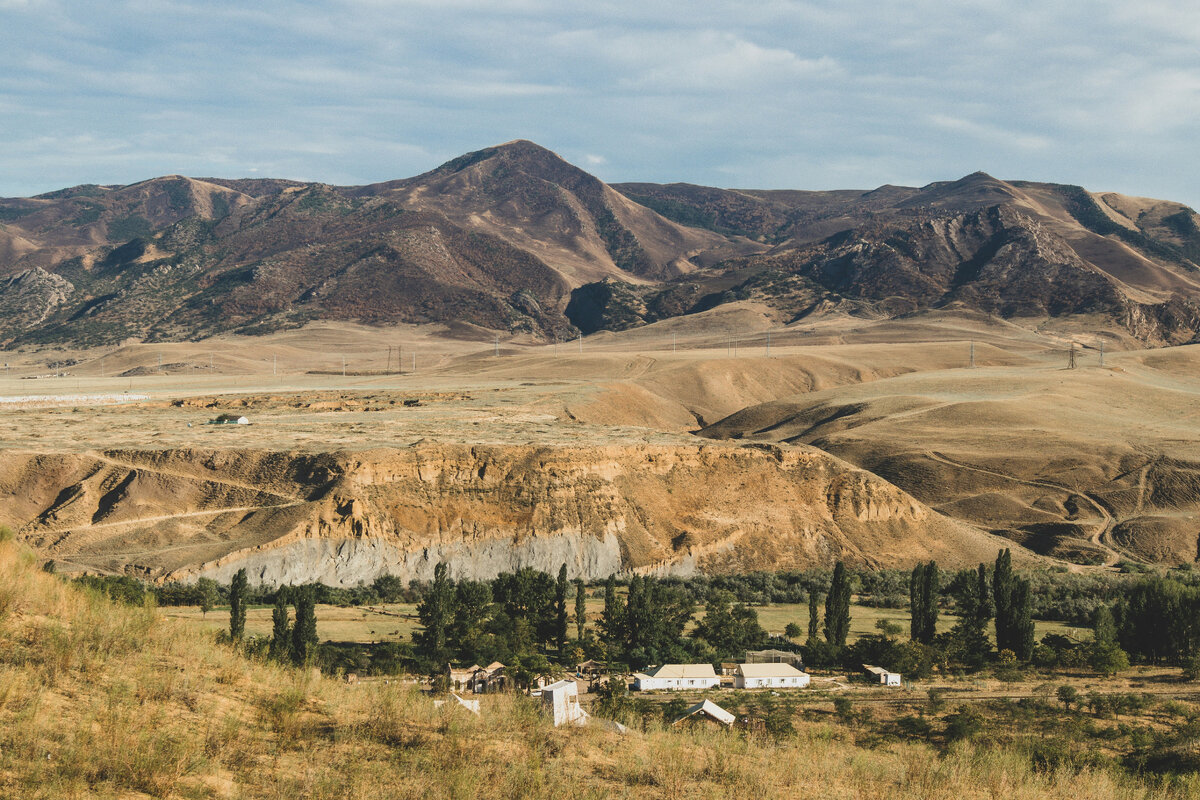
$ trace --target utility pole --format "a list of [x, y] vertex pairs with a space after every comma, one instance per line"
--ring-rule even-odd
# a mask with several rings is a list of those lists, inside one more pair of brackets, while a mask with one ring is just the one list
[[1076, 361], [1075, 344], [1073, 341], [1071, 344], [1068, 356], [1068, 369], [1076, 369], [1077, 365]]
[[766, 354], [768, 358], [770, 355], [770, 332], [768, 331], [766, 335]]
[[277, 374], [277, 354], [273, 354], [273, 376]]
[[1101, 339], [1100, 344], [1099, 362], [1101, 367], [1105, 366], [1104, 365], [1105, 348], [1103, 339], [1102, 341]]
[[970, 343], [969, 368], [975, 368], [975, 346], [973, 340]]
[[494, 357], [498, 357], [499, 354], [498, 349], [498, 336], [495, 337], [494, 346]]
[[581, 330], [578, 335], [578, 350], [581, 355], [582, 352], [582, 335]]
[[342, 377], [345, 378], [346, 376], [346, 360], [344, 354], [342, 357]]

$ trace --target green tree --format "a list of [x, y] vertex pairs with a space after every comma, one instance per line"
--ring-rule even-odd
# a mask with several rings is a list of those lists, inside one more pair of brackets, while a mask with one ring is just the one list
[[220, 601], [219, 586], [214, 580], [202, 577], [197, 580], [196, 585], [197, 602], [204, 616]]
[[807, 633], [807, 641], [811, 643], [817, 640], [819, 635], [819, 613], [820, 597], [819, 593], [814, 590], [809, 592], [808, 599], [808, 607], [809, 613]]
[[949, 585], [948, 593], [953, 597], [958, 618], [949, 634], [948, 657], [968, 667], [977, 668], [984, 664], [992, 648], [987, 633], [987, 624], [991, 617], [990, 589], [985, 566], [981, 564], [978, 571], [968, 570], [959, 571]]
[[292, 643], [291, 654], [293, 662], [298, 665], [306, 664], [315, 653], [315, 648], [319, 642], [316, 625], [315, 604], [315, 592], [311, 586], [304, 586], [292, 593], [295, 612], [295, 622], [292, 628]]
[[851, 587], [844, 563], [840, 560], [835, 564], [830, 590], [825, 601], [825, 639], [831, 644], [838, 647], [844, 647], [849, 633], [851, 616], [850, 615]]
[[759, 624], [756, 610], [741, 603], [733, 604], [734, 595], [726, 591], [715, 590], [710, 593], [704, 617], [697, 623], [694, 634], [710, 644], [719, 659], [725, 659], [761, 645], [767, 638], [766, 632]]
[[567, 608], [567, 597], [568, 589], [567, 568], [564, 562], [559, 570], [555, 587], [555, 619], [554, 638], [560, 662], [565, 655], [569, 629], [569, 620]]
[[1119, 646], [1115, 621], [1111, 610], [1106, 606], [1101, 606], [1095, 611], [1093, 627], [1093, 638], [1087, 648], [1087, 659], [1092, 668], [1106, 675], [1111, 675], [1129, 668], [1128, 656]]
[[784, 633], [785, 636], [791, 639], [797, 639], [802, 635], [803, 630], [796, 622], [790, 622], [785, 626]]
[[447, 637], [447, 647], [458, 655], [464, 662], [477, 661], [483, 657], [481, 650], [492, 604], [491, 586], [487, 581], [461, 580], [456, 584], [452, 616], [449, 626]]
[[272, 613], [273, 629], [268, 653], [271, 660], [282, 661], [290, 656], [291, 648], [291, 626], [289, 620], [288, 595], [289, 591], [288, 587], [280, 587], [275, 594], [275, 601]]
[[235, 642], [240, 641], [244, 635], [246, 616], [246, 596], [248, 588], [248, 581], [246, 569], [242, 568], [235, 573], [230, 585], [230, 637]]
[[998, 554], [993, 571], [992, 582], [992, 591], [995, 614], [996, 642], [997, 650], [1009, 649], [1014, 651], [1013, 610], [1012, 598], [1014, 589], [1014, 576], [1011, 564], [1011, 551], [1006, 548]]
[[619, 650], [624, 630], [625, 604], [616, 591], [616, 580], [614, 575], [609, 575], [605, 585], [604, 604], [600, 624], [610, 662], [614, 662], [622, 655]]
[[443, 561], [435, 566], [432, 584], [416, 610], [421, 629], [412, 634], [418, 653], [425, 661], [428, 668], [432, 670], [440, 670], [448, 661], [450, 654], [448, 644], [448, 635], [454, 612], [455, 588], [453, 581], [448, 577], [448, 567]]
[[577, 577], [574, 581], [574, 619], [578, 641], [582, 642], [585, 636], [587, 619], [586, 602], [586, 595], [584, 581]]
[[1018, 578], [1014, 580], [1011, 608], [1012, 619], [1010, 628], [1011, 640], [1011, 646], [1018, 659], [1024, 662], [1031, 661], [1035, 644], [1035, 628], [1032, 616], [1031, 586], [1028, 580]]
[[1065, 709], [1069, 711], [1072, 705], [1079, 702], [1079, 694], [1076, 688], [1067, 684], [1065, 684], [1058, 687], [1056, 694], [1058, 700], [1064, 704]]
[[939, 589], [939, 573], [936, 561], [931, 561], [926, 564], [919, 564], [913, 569], [910, 579], [910, 633], [912, 640], [927, 644], [931, 643], [937, 632]]

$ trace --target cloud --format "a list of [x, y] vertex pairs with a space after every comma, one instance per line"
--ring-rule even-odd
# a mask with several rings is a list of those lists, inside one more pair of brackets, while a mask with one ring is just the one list
[[534, 139], [613, 179], [705, 182], [746, 187], [827, 188], [941, 180], [980, 169], [1013, 178], [1057, 180], [1200, 203], [1193, 142], [1200, 113], [1200, 8], [1178, 0], [1067, 2], [910, 0], [904, 3], [688, 0], [635, 4], [613, 0], [320, 0], [245, 4], [224, 0], [117, 0], [102, 4], [0, 0], [0, 196], [26, 194], [82, 182], [128, 182], [156, 174], [249, 172], [359, 184], [416, 174], [460, 153], [519, 137]]

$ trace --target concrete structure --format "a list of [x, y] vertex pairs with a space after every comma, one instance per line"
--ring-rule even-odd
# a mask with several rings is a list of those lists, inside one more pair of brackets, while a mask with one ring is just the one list
[[789, 664], [802, 672], [804, 666], [802, 657], [800, 653], [771, 649], [755, 651], [746, 651], [743, 663], [756, 664], [762, 663], [781, 664]]
[[802, 688], [809, 685], [810, 676], [787, 663], [746, 663], [739, 664], [734, 674], [734, 686], [739, 689], [762, 688]]
[[711, 664], [665, 664], [643, 673], [635, 673], [634, 688], [641, 691], [648, 690], [674, 690], [718, 688], [721, 680], [716, 674]]
[[678, 725], [686, 721], [694, 722], [701, 721], [713, 722], [726, 727], [732, 726], [736, 719], [734, 715], [707, 699], [689, 708], [671, 724]]
[[871, 681], [886, 686], [901, 686], [901, 673], [890, 672], [880, 667], [863, 664], [863, 670]]
[[[455, 700], [457, 705], [478, 716], [480, 715], [480, 701], [475, 699], [471, 700], [466, 700], [456, 694], [451, 693], [451, 697]], [[434, 706], [439, 709], [446, 704], [447, 700], [434, 700]]]
[[495, 692], [507, 688], [508, 679], [504, 671], [506, 666], [499, 662], [494, 662], [485, 667], [481, 667], [476, 664], [464, 669], [456, 669], [447, 664], [446, 676], [451, 689], [461, 690], [477, 694]]
[[562, 680], [542, 688], [541, 695], [543, 709], [552, 717], [554, 726], [557, 727], [565, 724], [586, 725], [590, 716], [579, 704], [577, 687], [574, 680]]

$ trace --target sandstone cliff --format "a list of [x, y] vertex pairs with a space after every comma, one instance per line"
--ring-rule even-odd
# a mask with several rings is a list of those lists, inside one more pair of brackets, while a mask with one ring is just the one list
[[317, 454], [222, 450], [111, 451], [80, 454], [0, 453], [0, 518], [61, 569], [125, 572], [160, 579], [228, 578], [246, 566], [256, 582], [271, 584], [311, 581], [350, 585], [388, 573], [407, 579], [427, 579], [438, 561], [447, 561], [456, 576], [484, 578], [527, 565], [553, 572], [565, 562], [571, 575], [598, 579], [616, 571], [674, 574], [811, 567], [842, 558], [863, 565], [904, 565], [934, 556], [944, 563], [970, 563], [992, 557], [1001, 541], [937, 514], [888, 482], [808, 446], [709, 444], [581, 447], [436, 445]]

